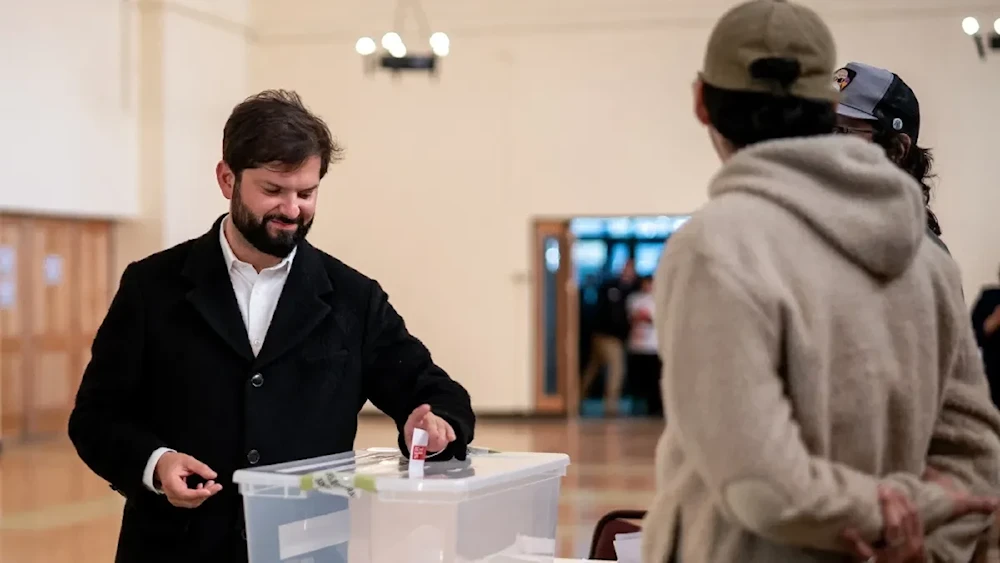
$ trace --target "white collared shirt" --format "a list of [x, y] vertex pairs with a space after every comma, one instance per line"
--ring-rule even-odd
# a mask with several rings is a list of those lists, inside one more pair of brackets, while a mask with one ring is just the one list
[[[254, 355], [258, 354], [263, 344], [294, 259], [297, 249], [293, 249], [289, 255], [276, 265], [262, 270], [258, 273], [253, 266], [237, 259], [225, 235], [225, 225], [230, 219], [228, 215], [220, 224], [219, 237], [223, 255], [243, 321]], [[163, 454], [174, 450], [167, 448], [158, 448], [150, 457], [144, 470], [143, 481], [146, 487], [155, 492], [160, 492], [153, 487], [153, 476], [157, 462]]]
[[258, 273], [253, 266], [236, 258], [225, 236], [225, 224], [228, 217], [221, 223], [220, 234], [220, 242], [234, 291], [254, 355], [258, 354], [263, 343], [297, 250], [293, 249], [289, 255], [276, 265], [262, 270]]

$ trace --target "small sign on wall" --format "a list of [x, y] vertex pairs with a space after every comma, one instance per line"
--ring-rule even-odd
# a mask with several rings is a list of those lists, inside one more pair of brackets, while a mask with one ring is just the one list
[[45, 281], [46, 285], [52, 286], [60, 284], [63, 278], [63, 260], [61, 256], [55, 254], [47, 255], [44, 261], [44, 267]]
[[0, 245], [0, 276], [9, 275], [14, 274], [16, 258], [16, 254], [14, 249], [12, 246]]
[[9, 280], [5, 281], [0, 281], [0, 310], [10, 310], [14, 308], [16, 301], [16, 286], [13, 280]]

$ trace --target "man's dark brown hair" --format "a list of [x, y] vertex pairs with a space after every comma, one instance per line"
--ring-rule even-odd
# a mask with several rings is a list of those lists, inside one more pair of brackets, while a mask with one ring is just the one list
[[321, 160], [320, 177], [324, 177], [331, 161], [340, 160], [343, 150], [334, 140], [325, 122], [306, 108], [298, 94], [292, 91], [280, 90], [267, 90], [248, 98], [235, 107], [224, 127], [223, 144], [223, 159], [239, 180], [245, 169], [279, 165], [281, 170], [293, 170], [299, 167], [310, 157], [319, 156]]

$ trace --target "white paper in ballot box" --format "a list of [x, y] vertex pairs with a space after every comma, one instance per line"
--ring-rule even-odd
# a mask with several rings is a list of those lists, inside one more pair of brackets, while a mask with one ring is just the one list
[[614, 542], [613, 542], [617, 556], [618, 563], [641, 563], [641, 545], [642, 531], [638, 532], [616, 534]]
[[560, 482], [570, 461], [565, 454], [497, 452], [472, 447], [466, 460], [434, 461], [429, 454], [425, 460], [406, 460], [393, 448], [379, 448], [238, 471], [233, 478], [244, 498], [249, 563], [547, 563], [555, 559]]

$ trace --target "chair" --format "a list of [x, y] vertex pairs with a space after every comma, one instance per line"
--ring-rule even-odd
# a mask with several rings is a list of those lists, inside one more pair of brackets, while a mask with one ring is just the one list
[[606, 514], [596, 524], [588, 557], [589, 560], [608, 561], [617, 561], [617, 555], [613, 543], [617, 534], [624, 533], [631, 533], [640, 531], [641, 527], [629, 521], [642, 520], [646, 515], [646, 511], [636, 510], [616, 510]]

